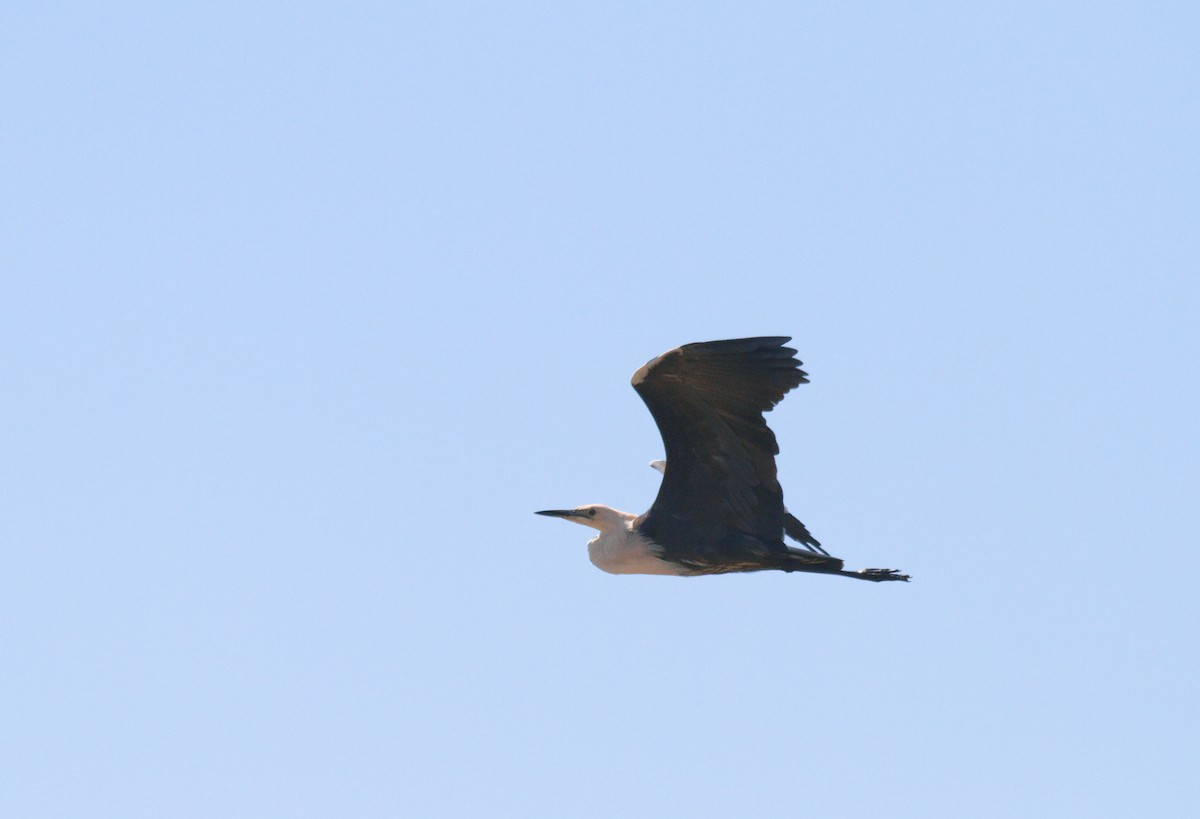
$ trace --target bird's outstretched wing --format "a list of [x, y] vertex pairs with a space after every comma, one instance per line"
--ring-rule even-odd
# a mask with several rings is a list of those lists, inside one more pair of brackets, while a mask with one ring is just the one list
[[789, 337], [764, 337], [688, 344], [670, 351], [641, 367], [631, 381], [653, 416], [663, 438], [668, 468], [654, 504], [637, 524], [663, 546], [687, 542], [702, 550], [745, 534], [768, 545], [780, 542], [784, 528], [784, 507], [774, 459], [779, 445], [762, 416], [779, 402], [789, 390], [807, 380], [793, 349], [784, 346]]

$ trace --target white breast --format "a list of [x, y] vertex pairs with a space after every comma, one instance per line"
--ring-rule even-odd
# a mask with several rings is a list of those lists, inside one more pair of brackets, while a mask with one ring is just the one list
[[662, 560], [657, 555], [658, 551], [653, 542], [632, 531], [626, 530], [614, 532], [606, 532], [588, 542], [589, 558], [594, 565], [607, 572], [616, 574], [683, 575], [680, 567]]

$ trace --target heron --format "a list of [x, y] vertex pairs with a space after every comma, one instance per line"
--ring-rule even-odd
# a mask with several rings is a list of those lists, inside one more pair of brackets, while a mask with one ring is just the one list
[[634, 373], [631, 384], [651, 412], [662, 438], [667, 460], [650, 463], [664, 477], [650, 510], [639, 516], [599, 504], [536, 512], [587, 526], [599, 532], [588, 544], [589, 559], [595, 566], [608, 573], [688, 576], [769, 570], [812, 572], [872, 581], [909, 581], [909, 576], [892, 569], [845, 570], [842, 559], [831, 556], [796, 517], [785, 509], [775, 461], [780, 448], [764, 417], [792, 388], [809, 381], [785, 335], [702, 342], [679, 346], [649, 361]]

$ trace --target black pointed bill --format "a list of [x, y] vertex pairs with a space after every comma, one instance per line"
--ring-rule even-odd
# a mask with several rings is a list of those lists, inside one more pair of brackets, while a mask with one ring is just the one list
[[574, 517], [585, 517], [586, 515], [580, 511], [571, 509], [572, 510], [545, 510], [536, 512], [535, 514], [546, 516], [567, 518]]

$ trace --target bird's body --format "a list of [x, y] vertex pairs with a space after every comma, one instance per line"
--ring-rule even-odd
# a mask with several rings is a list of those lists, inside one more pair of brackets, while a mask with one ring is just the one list
[[[538, 513], [582, 523], [600, 532], [588, 545], [590, 559], [599, 569], [616, 574], [700, 575], [772, 569], [826, 573], [876, 581], [909, 579], [893, 570], [873, 569], [846, 571], [840, 559], [829, 556], [801, 522], [785, 510], [776, 472], [777, 443], [763, 416], [792, 388], [807, 381], [793, 350], [783, 346], [789, 338], [769, 337], [689, 344], [661, 355], [635, 372], [631, 383], [650, 409], [663, 437], [669, 467], [655, 465], [665, 475], [658, 496], [648, 512], [638, 517], [599, 504]], [[784, 542], [785, 534], [800, 545], [791, 547]]]

